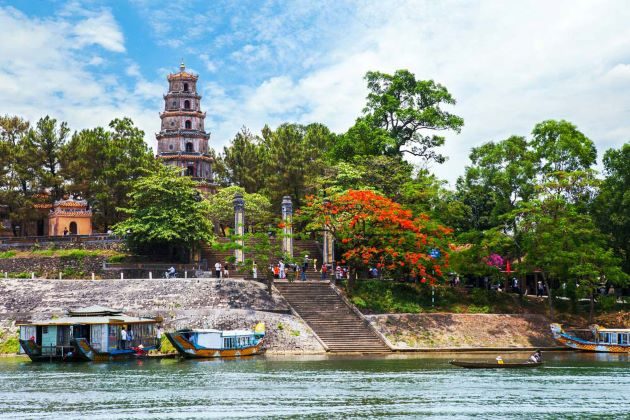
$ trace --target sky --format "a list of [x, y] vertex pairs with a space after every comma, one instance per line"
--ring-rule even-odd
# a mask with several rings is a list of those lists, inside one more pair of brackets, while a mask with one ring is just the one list
[[188, 70], [198, 74], [203, 110], [207, 112], [206, 129], [211, 132], [210, 146], [220, 153], [243, 125], [256, 133], [266, 124], [274, 127], [284, 122], [323, 123], [339, 134], [346, 131], [361, 114], [367, 92], [364, 76], [370, 69], [390, 73], [407, 68], [420, 79], [431, 79], [446, 86], [458, 103], [449, 110], [464, 118], [462, 133], [447, 133], [442, 153], [450, 157], [444, 165], [432, 164], [429, 168], [452, 185], [463, 174], [471, 148], [489, 141], [499, 141], [513, 135], [528, 136], [535, 124], [548, 119], [568, 119], [596, 143], [600, 158], [605, 150], [630, 141], [630, 6], [627, 1], [340, 1], [256, 1], [156, 0], [80, 1], [0, 0], [0, 115], [19, 115], [34, 122], [45, 114], [68, 123], [73, 130], [107, 125], [112, 119], [127, 116], [145, 131], [147, 144], [155, 148], [168, 72], [176, 72], [183, 58]]

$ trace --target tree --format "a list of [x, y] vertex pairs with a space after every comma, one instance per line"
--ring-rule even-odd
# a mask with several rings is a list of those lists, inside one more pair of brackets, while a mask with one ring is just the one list
[[559, 190], [574, 190], [575, 185], [587, 184], [590, 178], [585, 170], [572, 172], [556, 172], [553, 180], [541, 185], [539, 196], [535, 199], [523, 204], [515, 211], [519, 215], [524, 236], [523, 249], [526, 255], [523, 269], [529, 272], [539, 272], [549, 293], [549, 305], [550, 315], [553, 319], [553, 281], [557, 283], [577, 282], [584, 295], [594, 301], [594, 292], [605, 280], [623, 286], [628, 278], [619, 269], [619, 261], [613, 257], [611, 250], [607, 247], [600, 232], [595, 226], [591, 217], [580, 210], [579, 202], [570, 202], [568, 194], [558, 194]]
[[398, 70], [392, 75], [375, 71], [368, 72], [365, 77], [369, 91], [363, 117], [373, 129], [386, 131], [392, 140], [385, 142], [380, 131], [374, 135], [378, 145], [385, 146], [381, 153], [391, 155], [400, 155], [407, 153], [429, 161], [444, 162], [446, 158], [435, 151], [436, 147], [443, 145], [445, 141], [444, 137], [429, 132], [451, 130], [459, 133], [464, 119], [447, 111], [442, 107], [455, 104], [455, 100], [445, 87], [431, 80], [417, 80], [414, 74], [406, 70]]
[[262, 172], [262, 156], [260, 143], [260, 139], [252, 134], [247, 128], [243, 127], [239, 133], [237, 133], [229, 147], [224, 147], [224, 154], [222, 161], [227, 173], [224, 175], [232, 185], [241, 186], [247, 193], [255, 193], [262, 189], [264, 185], [264, 180]]
[[120, 209], [129, 216], [127, 220], [117, 223], [114, 227], [115, 233], [124, 237], [129, 247], [134, 250], [138, 250], [144, 247], [169, 247], [171, 258], [176, 251], [189, 250], [196, 246], [201, 242], [211, 242], [213, 238], [213, 228], [210, 218], [210, 207], [208, 201], [203, 199], [195, 187], [195, 183], [188, 177], [181, 177], [177, 169], [162, 164], [156, 172], [148, 174], [134, 181], [131, 187], [129, 207]]
[[609, 236], [610, 243], [616, 254], [622, 261], [623, 270], [630, 275], [630, 143], [626, 143], [619, 149], [610, 149], [605, 153], [603, 161], [606, 177], [600, 187], [600, 192], [595, 201], [593, 208], [596, 221], [599, 228]]
[[245, 202], [245, 220], [246, 226], [251, 233], [258, 229], [255, 227], [267, 226], [272, 221], [272, 205], [265, 196], [255, 193], [250, 194], [246, 192], [244, 188], [237, 186], [224, 187], [208, 198], [211, 218], [215, 224], [219, 224], [223, 235], [226, 236], [226, 228], [234, 224], [234, 207], [233, 200], [236, 193], [242, 194]]
[[66, 123], [64, 121], [57, 127], [57, 120], [46, 116], [38, 121], [35, 128], [30, 129], [25, 137], [24, 148], [24, 156], [28, 160], [27, 165], [35, 172], [37, 187], [41, 190], [50, 190], [51, 201], [60, 199], [62, 195], [63, 180], [59, 173], [60, 169], [60, 158], [61, 152], [70, 131]]
[[62, 174], [69, 183], [66, 188], [69, 192], [77, 194], [88, 200], [94, 213], [94, 225], [103, 230], [123, 219], [126, 215], [118, 210], [127, 206], [132, 183], [146, 173], [157, 170], [159, 163], [144, 140], [144, 132], [136, 127], [129, 118], [113, 120], [109, 125], [109, 130], [98, 127], [94, 129], [84, 130], [74, 134], [69, 142], [63, 147], [61, 155]]
[[362, 190], [350, 190], [332, 197], [330, 201], [324, 201], [311, 197], [308, 207], [303, 214], [308, 214], [313, 222], [312, 228], [329, 229], [342, 252], [343, 263], [349, 265], [352, 279], [358, 272], [366, 273], [369, 267], [376, 267], [394, 277], [403, 278], [410, 276], [417, 276], [425, 282], [435, 283], [442, 275], [442, 270], [448, 266], [448, 249], [451, 230], [431, 221], [427, 216], [413, 217], [412, 212], [389, 199], [372, 191]]
[[597, 155], [597, 151], [592, 141], [578, 130], [576, 126], [569, 122], [564, 120], [557, 121], [553, 120], [549, 120], [540, 123], [535, 126], [532, 132], [532, 146], [536, 153], [540, 162], [540, 169], [543, 174], [547, 174], [559, 171], [564, 171], [566, 172], [589, 169], [596, 161]]

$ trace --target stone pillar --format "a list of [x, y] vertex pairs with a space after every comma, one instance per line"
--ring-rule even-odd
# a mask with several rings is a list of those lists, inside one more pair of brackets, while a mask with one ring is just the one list
[[282, 202], [282, 210], [283, 232], [282, 249], [284, 254], [292, 258], [293, 256], [293, 240], [292, 219], [292, 215], [293, 211], [292, 206], [292, 201], [290, 196], [284, 196]]
[[236, 193], [233, 200], [234, 209], [235, 215], [234, 234], [237, 238], [236, 241], [240, 248], [234, 250], [235, 261], [237, 264], [244, 262], [244, 254], [243, 250], [244, 242], [244, 228], [245, 218], [244, 216], [245, 202], [242, 194]]
[[[323, 241], [323, 245], [322, 249], [323, 253], [323, 264], [333, 264], [334, 260], [334, 239], [329, 229], [328, 225], [324, 222]], [[330, 202], [327, 198], [324, 201], [324, 206], [327, 206]]]

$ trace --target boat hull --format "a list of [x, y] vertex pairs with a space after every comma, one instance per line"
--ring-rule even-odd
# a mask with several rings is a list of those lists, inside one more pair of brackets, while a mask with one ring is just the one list
[[490, 368], [495, 369], [527, 368], [539, 367], [543, 365], [543, 362], [537, 362], [511, 363], [505, 362], [502, 364], [485, 362], [465, 361], [461, 361], [453, 360], [449, 362], [452, 365], [465, 368], [478, 369], [486, 369]]
[[59, 352], [55, 351], [55, 354], [49, 353], [47, 354], [42, 352], [42, 348], [33, 341], [31, 340], [21, 340], [20, 338], [19, 342], [26, 355], [34, 362], [73, 362], [82, 360], [78, 356], [76, 351], [73, 349], [69, 351], [63, 351]]
[[99, 352], [93, 349], [89, 343], [83, 338], [78, 338], [71, 341], [77, 350], [77, 356], [80, 360], [87, 361], [95, 361], [99, 362], [106, 361], [113, 361], [135, 359], [148, 357], [147, 355], [148, 351], [158, 349], [158, 347], [147, 347], [141, 350], [136, 349], [122, 350], [117, 350], [110, 352]]
[[221, 349], [199, 348], [186, 339], [182, 334], [176, 332], [174, 333], [166, 333], [166, 336], [176, 350], [185, 358], [227, 358], [251, 356], [258, 355], [263, 353], [262, 347], [264, 339], [261, 339], [256, 345], [235, 349]]
[[613, 353], [630, 353], [630, 345], [611, 344], [592, 342], [575, 337], [562, 330], [562, 328], [557, 324], [553, 324], [551, 328], [555, 340], [561, 344], [572, 349], [588, 352]]

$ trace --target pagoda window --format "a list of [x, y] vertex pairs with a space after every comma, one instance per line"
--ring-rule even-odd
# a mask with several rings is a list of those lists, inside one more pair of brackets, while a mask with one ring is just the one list
[[186, 109], [190, 109], [190, 102], [189, 100], [185, 100], [184, 103], [184, 108]]
[[194, 176], [194, 166], [190, 165], [188, 167], [187, 165], [186, 174], [188, 176]]
[[186, 120], [185, 123], [185, 128], [188, 129], [192, 129], [192, 124], [190, 120]]
[[71, 222], [69, 226], [70, 234], [72, 235], [76, 235], [78, 233], [77, 229], [77, 225], [75, 221]]
[[191, 142], [187, 142], [185, 146], [186, 153], [187, 152], [193, 152], [194, 150], [193, 143]]
[[188, 92], [189, 90], [189, 88], [188, 83], [184, 83], [183, 88], [184, 92]]

